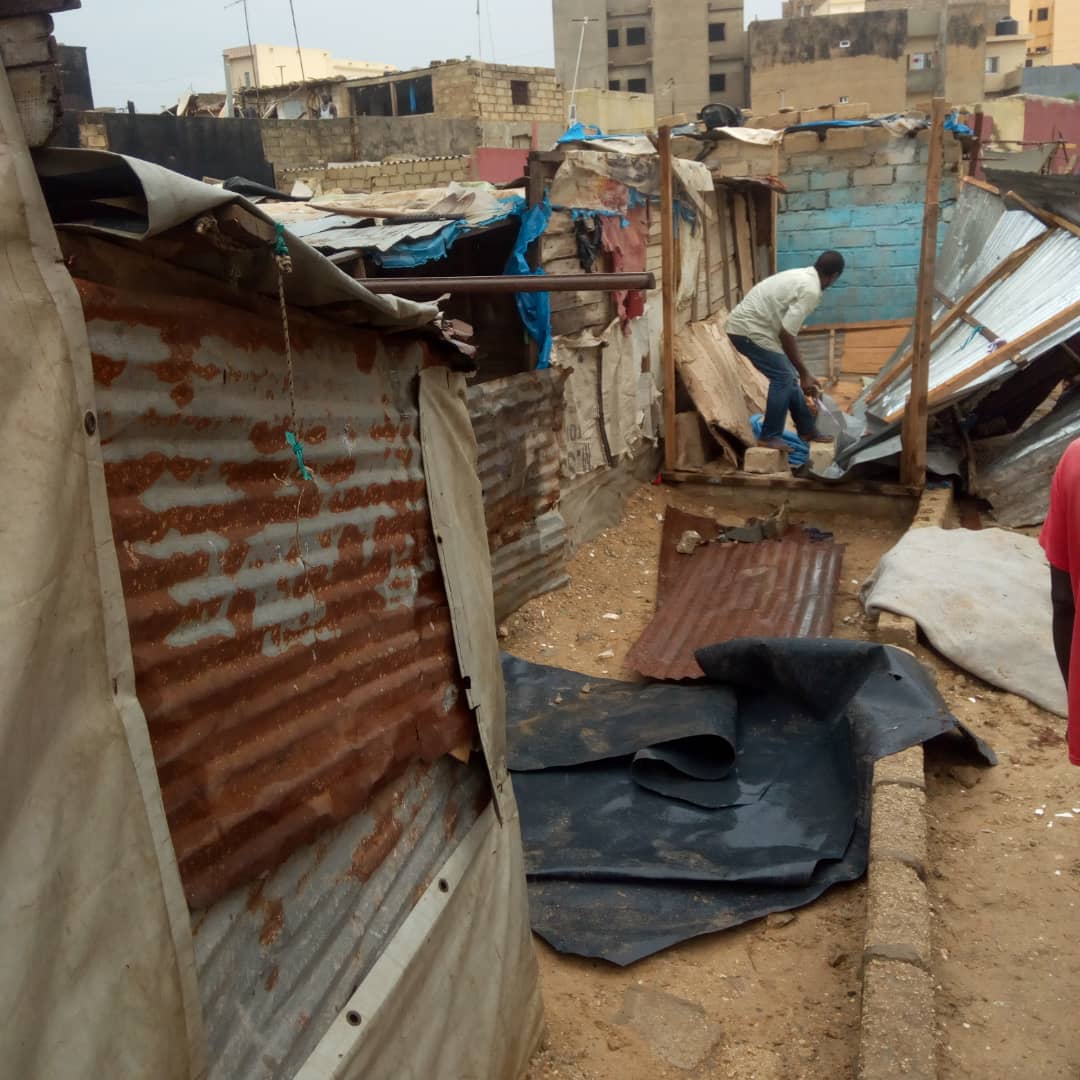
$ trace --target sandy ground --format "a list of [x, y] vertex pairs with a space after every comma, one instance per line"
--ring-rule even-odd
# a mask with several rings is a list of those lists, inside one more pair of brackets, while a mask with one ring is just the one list
[[[627, 968], [559, 955], [537, 939], [549, 1036], [530, 1073], [531, 1080], [657, 1080], [668, 1077], [711, 1077], [738, 1080], [796, 1080], [853, 1076], [859, 1028], [858, 974], [865, 896], [862, 882], [835, 889], [784, 926], [765, 920], [679, 946]], [[507, 650], [527, 659], [597, 675], [634, 679], [623, 660], [653, 612], [662, 511], [670, 503], [735, 524], [745, 515], [766, 513], [781, 500], [748, 496], [743, 515], [717, 511], [707, 497], [683, 488], [645, 487], [632, 498], [622, 523], [583, 548], [570, 566], [571, 586], [530, 603], [508, 620]], [[833, 514], [792, 516], [830, 531], [847, 544], [835, 621], [837, 636], [859, 636], [864, 632], [856, 587], [903, 532], [904, 525]]]
[[[1080, 777], [1065, 761], [1061, 720], [1012, 695], [997, 692], [920, 647], [954, 712], [990, 741], [1002, 760], [997, 769], [978, 770], [932, 753], [928, 760], [934, 952], [941, 1078], [1080, 1078], [1080, 1027], [1074, 1019], [1080, 996], [1076, 907], [1080, 894]], [[678, 946], [627, 969], [559, 955], [537, 939], [548, 1026], [547, 1039], [531, 1065], [530, 1080], [656, 1080], [669, 1077], [714, 1077], [735, 1080], [841, 1080], [855, 1074], [859, 1019], [859, 971], [865, 901], [864, 885], [836, 888], [782, 926], [767, 920]], [[570, 587], [532, 602], [509, 620], [506, 648], [527, 659], [617, 678], [635, 678], [623, 660], [653, 611], [660, 526], [658, 516], [669, 503], [732, 523], [739, 515], [720, 511], [697, 489], [648, 487], [636, 493], [621, 524], [581, 550], [571, 565]], [[830, 530], [847, 545], [833, 629], [838, 637], [873, 637], [858, 600], [858, 586], [903, 531], [902, 523], [834, 514], [797, 514], [792, 518]], [[743, 514], [763, 514], [779, 501], [748, 495]]]

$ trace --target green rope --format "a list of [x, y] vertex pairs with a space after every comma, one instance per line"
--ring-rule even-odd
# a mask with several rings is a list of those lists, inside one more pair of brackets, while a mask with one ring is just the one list
[[285, 237], [285, 228], [283, 224], [279, 222], [275, 224], [276, 239], [274, 247], [274, 252], [275, 256], [288, 256], [289, 252]]
[[986, 328], [980, 324], [973, 327], [969, 335], [961, 347], [962, 348], [966, 348], [977, 335], [983, 332]]
[[313, 475], [310, 469], [305, 464], [303, 447], [301, 442], [297, 436], [291, 431], [286, 431], [285, 437], [296, 458], [300, 474], [302, 479], [307, 480], [313, 479]]

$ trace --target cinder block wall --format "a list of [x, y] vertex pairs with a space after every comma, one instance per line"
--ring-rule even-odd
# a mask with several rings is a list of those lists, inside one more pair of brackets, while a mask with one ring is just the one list
[[[785, 136], [780, 157], [780, 175], [789, 193], [780, 197], [777, 233], [778, 269], [783, 270], [811, 264], [819, 253], [831, 248], [843, 253], [848, 267], [841, 281], [827, 292], [809, 324], [860, 322], [911, 318], [914, 311], [924, 209], [929, 132], [897, 138], [882, 128], [826, 128], [823, 141], [817, 132], [797, 132]], [[775, 170], [775, 151], [728, 140], [718, 145], [709, 162], [727, 175], [767, 175]], [[961, 145], [947, 133], [939, 244], [953, 215], [961, 157]]]
[[280, 172], [278, 178], [280, 188], [288, 193], [297, 179], [306, 182], [318, 192], [342, 191], [346, 193], [361, 193], [405, 190], [444, 186], [453, 181], [465, 181], [471, 178], [471, 157], [463, 156], [428, 159], [403, 160], [368, 163], [348, 163], [291, 168]]

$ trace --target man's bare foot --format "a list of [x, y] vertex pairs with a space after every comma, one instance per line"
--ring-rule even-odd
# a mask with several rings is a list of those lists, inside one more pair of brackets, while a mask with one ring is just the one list
[[765, 448], [775, 449], [787, 452], [791, 449], [780, 437], [770, 437], [757, 440], [757, 446]]

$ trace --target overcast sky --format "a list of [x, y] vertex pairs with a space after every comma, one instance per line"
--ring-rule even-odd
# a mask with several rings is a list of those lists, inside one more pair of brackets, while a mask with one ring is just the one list
[[[132, 99], [140, 111], [151, 112], [174, 103], [186, 89], [208, 91], [224, 89], [222, 50], [246, 41], [242, 4], [226, 7], [226, 0], [83, 0], [83, 9], [55, 16], [57, 40], [65, 44], [86, 45], [96, 105], [120, 107]], [[356, 0], [294, 0], [302, 46], [328, 49], [342, 58], [383, 62], [402, 68], [424, 66], [431, 60], [479, 54], [475, 0], [395, 0], [391, 3]], [[541, 67], [553, 63], [550, 0], [481, 0], [484, 60]], [[293, 41], [288, 0], [248, 0], [252, 37], [257, 43], [287, 44]], [[746, 0], [747, 19], [779, 17], [780, 0]]]

